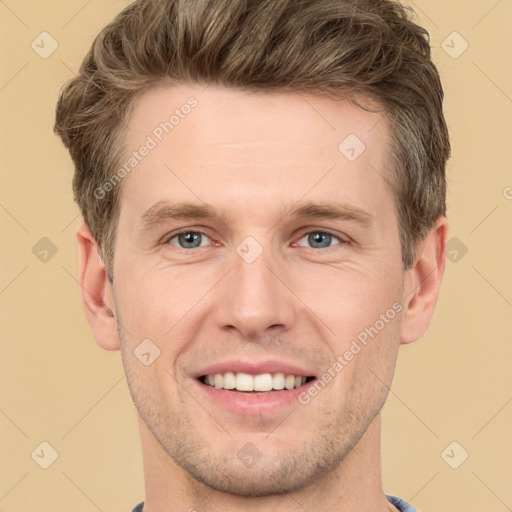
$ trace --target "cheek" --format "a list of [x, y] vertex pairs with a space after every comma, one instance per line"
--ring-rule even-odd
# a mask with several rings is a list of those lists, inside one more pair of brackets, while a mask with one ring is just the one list
[[351, 395], [361, 393], [368, 397], [373, 397], [379, 401], [386, 392], [386, 387], [390, 382], [399, 344], [400, 314], [399, 292], [402, 278], [399, 268], [383, 258], [366, 267], [353, 265], [352, 267], [324, 268], [315, 276], [311, 275], [307, 285], [303, 284], [298, 293], [313, 312], [319, 316], [323, 324], [328, 326], [330, 332], [325, 331], [327, 341], [333, 360], [340, 358], [343, 369], [338, 375], [342, 374], [343, 378], [336, 378], [335, 390], [342, 394]]
[[376, 322], [399, 298], [400, 280], [400, 273], [394, 268], [386, 267], [386, 262], [382, 261], [365, 266], [353, 264], [346, 264], [336, 267], [330, 266], [320, 266], [306, 273], [301, 273], [300, 279], [295, 279], [292, 288], [301, 299], [303, 303], [322, 319], [336, 334], [338, 340], [346, 340], [355, 336], [367, 326]]
[[194, 319], [194, 311], [200, 311], [201, 306], [200, 301], [215, 281], [213, 273], [208, 277], [207, 272], [198, 272], [176, 268], [158, 268], [154, 267], [146, 271], [137, 271], [135, 264], [127, 275], [120, 276], [116, 295], [119, 300], [115, 303], [119, 309], [120, 317], [133, 343], [146, 338], [152, 339], [160, 348], [168, 353], [170, 349], [178, 351], [180, 348], [179, 333], [191, 328], [186, 326]]

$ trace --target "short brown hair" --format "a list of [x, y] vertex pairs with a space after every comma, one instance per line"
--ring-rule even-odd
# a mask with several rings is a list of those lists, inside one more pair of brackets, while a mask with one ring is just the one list
[[69, 150], [75, 166], [73, 190], [84, 219], [100, 247], [111, 280], [120, 188], [115, 186], [100, 200], [94, 192], [113, 175], [120, 160], [127, 121], [134, 99], [155, 86], [179, 84], [215, 84], [255, 92], [321, 93], [335, 98], [364, 96], [377, 102], [390, 122], [391, 136], [387, 182], [392, 188], [397, 208], [404, 271], [413, 265], [417, 241], [424, 238], [439, 216], [446, 214], [446, 191], [445, 166], [450, 154], [449, 136], [442, 110], [443, 91], [438, 71], [431, 60], [428, 31], [413, 22], [414, 11], [393, 0], [138, 0], [126, 8], [98, 34], [82, 64], [78, 75], [63, 86], [57, 105], [55, 131]]

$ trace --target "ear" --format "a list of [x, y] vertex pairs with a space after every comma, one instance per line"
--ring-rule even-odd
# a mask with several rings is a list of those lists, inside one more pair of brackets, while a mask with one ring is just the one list
[[448, 233], [448, 223], [445, 216], [440, 216], [425, 239], [420, 241], [417, 246], [414, 265], [407, 271], [405, 279], [404, 302], [404, 309], [400, 342], [404, 344], [413, 342], [420, 338], [427, 330], [434, 311], [446, 262], [446, 257], [445, 253]]
[[105, 266], [100, 256], [99, 247], [86, 224], [82, 224], [77, 230], [76, 234], [79, 256], [79, 281], [82, 300], [86, 316], [90, 325], [97, 343], [106, 350], [119, 350], [119, 344], [112, 286], [108, 279]]

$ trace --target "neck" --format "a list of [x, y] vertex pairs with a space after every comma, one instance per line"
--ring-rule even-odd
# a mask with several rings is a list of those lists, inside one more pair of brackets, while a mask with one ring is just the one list
[[139, 416], [139, 424], [142, 445], [146, 495], [143, 512], [172, 512], [176, 511], [209, 512], [228, 510], [232, 512], [245, 512], [249, 511], [268, 512], [278, 510], [282, 512], [302, 512], [306, 510], [314, 510], [318, 512], [351, 512], [355, 510], [370, 512], [397, 511], [397, 509], [386, 500], [382, 486], [380, 462], [380, 412], [353, 449], [333, 470], [314, 481], [310, 486], [289, 494], [255, 497], [248, 497], [233, 495], [215, 490], [196, 480], [174, 463], [158, 443], [143, 420]]

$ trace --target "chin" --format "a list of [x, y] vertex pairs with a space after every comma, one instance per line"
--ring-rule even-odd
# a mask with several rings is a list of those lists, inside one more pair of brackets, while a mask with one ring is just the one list
[[220, 472], [216, 475], [196, 471], [192, 473], [193, 477], [205, 485], [220, 492], [238, 496], [249, 497], [260, 497], [276, 495], [287, 494], [304, 488], [311, 484], [320, 475], [291, 473], [288, 471], [271, 471], [267, 468], [262, 466], [257, 469], [256, 467], [241, 470], [235, 466], [229, 470]]
[[302, 450], [289, 451], [285, 453], [274, 451], [262, 455], [251, 460], [239, 456], [241, 449], [238, 453], [226, 451], [221, 454], [212, 454], [211, 450], [205, 457], [191, 457], [181, 458], [178, 453], [174, 453], [174, 461], [194, 479], [215, 490], [232, 495], [250, 497], [259, 497], [286, 494], [297, 491], [309, 486], [319, 478], [329, 472], [337, 465], [342, 454], [319, 452], [318, 446], [311, 442], [308, 446], [302, 445]]

